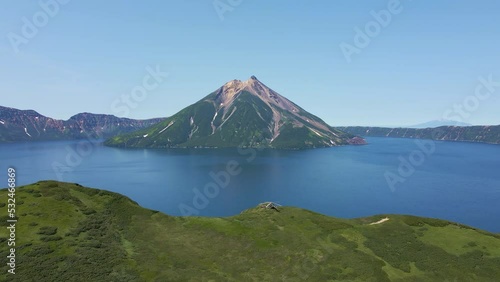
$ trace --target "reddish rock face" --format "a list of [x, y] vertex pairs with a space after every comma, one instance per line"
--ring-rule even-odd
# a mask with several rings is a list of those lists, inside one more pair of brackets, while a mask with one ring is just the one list
[[367, 144], [366, 140], [360, 137], [356, 137], [358, 136], [355, 137], [350, 139], [348, 142], [350, 145], [365, 145]]

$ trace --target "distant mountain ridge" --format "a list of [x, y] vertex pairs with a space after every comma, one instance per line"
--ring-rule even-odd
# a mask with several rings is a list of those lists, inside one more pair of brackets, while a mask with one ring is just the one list
[[76, 115], [65, 121], [59, 120], [44, 116], [33, 110], [22, 110], [0, 106], [0, 142], [46, 141], [80, 139], [91, 137], [95, 137], [108, 138], [117, 134], [125, 133], [138, 130], [162, 121], [162, 118], [143, 120], [136, 120], [124, 118], [119, 118], [112, 115], [106, 115], [86, 113], [81, 113]]
[[463, 126], [461, 127], [468, 126], [472, 126], [472, 124], [457, 121], [449, 120], [435, 120], [427, 122], [410, 126], [407, 127], [410, 128], [433, 128], [445, 126]]
[[256, 77], [252, 76], [248, 81], [233, 80], [227, 83], [198, 102], [185, 108], [173, 116], [158, 124], [140, 131], [112, 138], [104, 144], [121, 147], [152, 147], [161, 148], [184, 147], [252, 147], [281, 148], [295, 149], [325, 147], [353, 144], [365, 144], [363, 139], [336, 129], [330, 126], [316, 116], [309, 113], [297, 105], [260, 82]]
[[453, 126], [445, 126], [434, 128], [414, 129], [416, 128], [396, 128], [374, 127], [361, 127], [357, 126], [345, 127], [338, 127], [338, 129], [356, 135], [367, 137], [386, 137], [409, 138], [427, 139], [449, 141], [479, 142], [483, 143], [500, 144], [500, 125], [494, 126], [469, 126], [465, 127]]

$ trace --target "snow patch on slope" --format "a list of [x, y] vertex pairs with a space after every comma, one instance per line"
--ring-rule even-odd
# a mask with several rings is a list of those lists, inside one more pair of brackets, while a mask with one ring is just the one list
[[227, 118], [225, 118], [219, 127], [219, 129], [222, 128], [222, 127], [232, 116], [236, 111], [237, 109], [237, 107], [234, 107], [233, 110]]
[[214, 116], [211, 122], [212, 134], [212, 135], [215, 134], [216, 128], [214, 124], [214, 122], [218, 115], [218, 111], [216, 111]]
[[311, 131], [320, 137], [322, 137], [324, 136], [317, 131], [309, 127], [308, 127]]
[[24, 130], [26, 134], [30, 137], [32, 137], [28, 132], [26, 127], [25, 126]]
[[160, 135], [162, 133], [170, 127], [175, 123], [175, 121], [171, 121], [168, 126], [161, 130], [159, 133]]

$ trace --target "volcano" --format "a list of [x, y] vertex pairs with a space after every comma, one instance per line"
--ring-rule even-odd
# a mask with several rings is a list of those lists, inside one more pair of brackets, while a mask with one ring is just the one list
[[245, 81], [232, 80], [196, 103], [189, 106], [158, 124], [133, 133], [117, 136], [106, 141], [106, 145], [119, 147], [186, 148], [213, 148], [244, 147], [290, 149], [315, 148], [354, 144], [365, 144], [364, 139], [341, 131], [330, 126], [321, 119], [305, 110], [283, 96], [274, 91], [261, 82], [254, 76]]

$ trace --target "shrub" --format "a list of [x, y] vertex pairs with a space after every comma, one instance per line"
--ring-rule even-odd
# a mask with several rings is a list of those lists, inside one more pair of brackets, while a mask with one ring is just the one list
[[30, 243], [25, 243], [27, 244], [22, 245], [17, 248], [19, 251], [32, 246], [34, 244]]
[[56, 234], [58, 229], [57, 227], [45, 226], [46, 227], [41, 227], [37, 234], [44, 235], [54, 235]]
[[429, 218], [422, 218], [411, 216], [405, 216], [403, 219], [404, 223], [410, 226], [417, 227], [422, 227], [427, 224], [428, 225], [435, 227], [444, 227], [450, 224], [450, 222], [442, 220]]
[[473, 241], [470, 242], [469, 243], [468, 241], [467, 246], [472, 247], [476, 247], [477, 245], [477, 243]]
[[98, 249], [102, 247], [102, 243], [96, 240], [91, 240], [80, 244], [81, 247], [86, 248], [96, 248]]
[[81, 211], [84, 215], [89, 215], [94, 214], [97, 212], [93, 209], [89, 208], [82, 208]]
[[26, 256], [31, 257], [40, 257], [55, 252], [49, 246], [43, 245], [39, 245], [41, 246], [34, 246], [32, 250], [26, 254]]
[[40, 238], [41, 241], [46, 242], [59, 241], [63, 239], [61, 236], [44, 236]]

